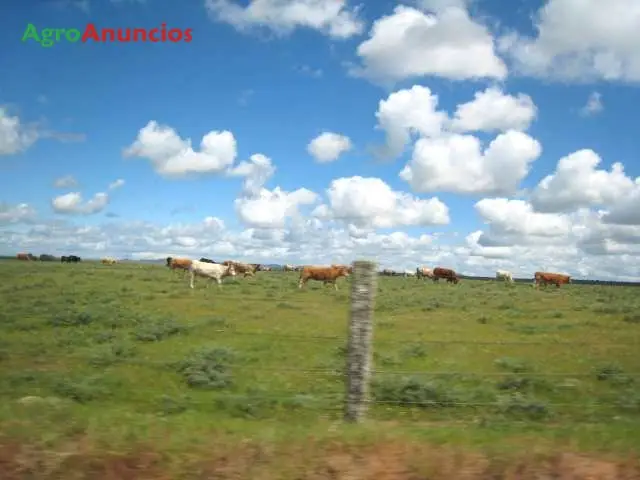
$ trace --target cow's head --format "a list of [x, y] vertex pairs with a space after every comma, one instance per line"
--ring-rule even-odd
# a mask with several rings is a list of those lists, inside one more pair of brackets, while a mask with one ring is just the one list
[[229, 263], [227, 266], [226, 273], [227, 276], [236, 276], [237, 273], [233, 263]]

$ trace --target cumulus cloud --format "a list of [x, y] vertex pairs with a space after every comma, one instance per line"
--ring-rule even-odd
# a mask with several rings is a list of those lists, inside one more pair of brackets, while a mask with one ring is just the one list
[[376, 128], [384, 131], [386, 135], [386, 144], [377, 150], [378, 155], [383, 158], [395, 158], [401, 154], [413, 136], [419, 135], [427, 137], [438, 136], [442, 133], [443, 128], [448, 119], [446, 112], [438, 111], [438, 96], [432, 93], [428, 87], [416, 85], [408, 89], [404, 89], [391, 93], [387, 98], [380, 101], [376, 114], [377, 122]]
[[369, 38], [358, 46], [357, 53], [361, 60], [362, 66], [351, 68], [351, 74], [358, 76], [362, 76], [379, 83], [390, 83], [410, 78], [429, 76], [437, 76], [455, 80], [486, 78], [503, 79], [507, 77], [507, 68], [502, 60], [497, 56], [491, 34], [486, 27], [471, 18], [465, 8], [461, 8], [460, 2], [440, 2], [431, 13], [426, 13], [416, 8], [403, 5], [396, 6], [393, 13], [375, 21], [369, 33]]
[[535, 212], [531, 204], [523, 200], [515, 200], [504, 198], [486, 198], [477, 202], [474, 207], [485, 223], [490, 226], [492, 235], [501, 236], [506, 242], [508, 237], [526, 238], [540, 241], [536, 237], [550, 238], [555, 237], [565, 237], [570, 233], [571, 223], [569, 217], [561, 214], [543, 213]]
[[580, 112], [582, 116], [594, 116], [603, 111], [604, 107], [602, 101], [602, 97], [600, 93], [593, 91], [589, 96], [586, 103], [582, 108]]
[[517, 276], [531, 278], [534, 271], [542, 269], [569, 273], [575, 277], [640, 281], [640, 226], [611, 225], [602, 222], [603, 213], [584, 210], [570, 214], [538, 214], [521, 201], [493, 198], [481, 203], [477, 209], [486, 224], [483, 229], [467, 234], [460, 232], [461, 241], [452, 236], [412, 234], [394, 229], [387, 233], [380, 233], [342, 221], [296, 215], [291, 218], [284, 228], [263, 228], [255, 226], [240, 230], [228, 230], [220, 219], [211, 216], [195, 223], [161, 224], [147, 222], [115, 221], [89, 226], [76, 225], [69, 217], [54, 221], [33, 221], [23, 225], [9, 224], [0, 229], [0, 249], [8, 254], [23, 250], [60, 254], [74, 253], [89, 258], [111, 255], [121, 258], [146, 259], [161, 259], [167, 256], [208, 257], [219, 261], [231, 259], [262, 263], [328, 264], [333, 263], [349, 263], [358, 258], [374, 258], [381, 268], [414, 269], [416, 265], [448, 266], [468, 275], [492, 275], [498, 267], [510, 270]]
[[242, 195], [248, 196], [253, 195], [258, 195], [268, 180], [274, 175], [276, 168], [273, 164], [270, 158], [262, 154], [255, 154], [250, 157], [249, 161], [244, 161], [228, 171], [227, 174], [230, 176], [244, 177]]
[[241, 32], [246, 32], [259, 27], [267, 28], [279, 35], [286, 35], [298, 28], [306, 28], [316, 30], [336, 39], [345, 39], [361, 33], [363, 29], [363, 23], [358, 17], [358, 8], [348, 8], [346, 0], [250, 0], [245, 7], [234, 0], [206, 0], [205, 5], [210, 17], [216, 21], [228, 23]]
[[640, 226], [640, 179], [636, 179], [636, 184], [634, 189], [628, 196], [620, 198], [611, 208], [610, 210], [603, 215], [603, 222], [608, 224], [629, 225]]
[[635, 0], [611, 0], [604, 2], [597, 0], [548, 0], [537, 13], [534, 26], [537, 34], [534, 38], [511, 33], [500, 40], [500, 49], [509, 54], [519, 72], [528, 75], [580, 82], [600, 80], [632, 82], [640, 82], [640, 50], [636, 47], [640, 42], [640, 31], [637, 27], [640, 16], [640, 4]]
[[574, 210], [581, 207], [610, 206], [627, 197], [635, 189], [635, 182], [625, 174], [623, 165], [617, 162], [612, 165], [610, 171], [597, 169], [602, 160], [597, 153], [589, 149], [582, 149], [561, 158], [558, 163], [555, 172], [543, 178], [538, 185], [532, 192], [531, 201], [535, 209], [542, 212], [557, 212]]
[[500, 88], [490, 87], [483, 91], [475, 93], [473, 101], [458, 105], [451, 123], [451, 129], [458, 132], [481, 131], [487, 132], [500, 131], [505, 131], [512, 129], [523, 131], [527, 130], [537, 115], [537, 108], [530, 96], [521, 93], [516, 95], [505, 94]]
[[34, 144], [39, 137], [37, 131], [33, 128], [23, 124], [17, 116], [10, 116], [4, 108], [0, 107], [0, 155], [13, 155], [24, 151]]
[[73, 188], [78, 186], [78, 183], [75, 177], [71, 175], [68, 175], [58, 178], [54, 181], [54, 186], [57, 188]]
[[125, 157], [138, 157], [148, 159], [157, 173], [169, 177], [179, 177], [189, 174], [220, 173], [232, 165], [237, 155], [237, 143], [231, 131], [212, 131], [206, 134], [202, 139], [199, 153], [194, 151], [191, 144], [191, 139], [182, 139], [171, 127], [159, 124], [155, 121], [151, 121], [140, 130], [136, 139], [133, 144], [125, 149], [123, 153]]
[[411, 159], [399, 174], [400, 178], [408, 182], [414, 191], [423, 192], [444, 191], [463, 194], [510, 195], [516, 192], [520, 182], [528, 173], [532, 162], [538, 158], [541, 153], [541, 144], [525, 133], [513, 130], [498, 135], [483, 152], [480, 140], [474, 136], [453, 134], [437, 138], [422, 138], [416, 142]]
[[403, 226], [420, 226], [443, 225], [448, 224], [450, 220], [447, 206], [436, 197], [429, 199], [420, 199], [405, 193], [393, 191], [389, 185], [379, 178], [365, 178], [356, 176], [347, 178], [340, 178], [333, 180], [327, 190], [328, 204], [324, 204], [317, 207], [313, 214], [320, 218], [340, 220], [352, 225], [358, 229], [391, 228]]
[[109, 195], [103, 192], [96, 193], [93, 197], [85, 202], [80, 192], [71, 192], [55, 197], [52, 201], [52, 207], [56, 213], [74, 215], [88, 215], [98, 213], [105, 209], [109, 202]]
[[235, 200], [235, 205], [236, 211], [242, 222], [249, 226], [261, 228], [284, 228], [286, 224], [287, 219], [298, 214], [298, 207], [306, 205], [311, 205], [317, 201], [317, 194], [305, 188], [301, 188], [292, 192], [287, 192], [277, 187], [273, 190], [261, 189], [257, 194], [247, 197], [242, 197]]
[[36, 215], [35, 209], [27, 203], [23, 203], [15, 205], [11, 205], [4, 202], [0, 202], [0, 225], [4, 225], [22, 223], [30, 221], [34, 219]]
[[323, 132], [312, 140], [308, 145], [307, 148], [308, 153], [314, 157], [317, 162], [322, 163], [328, 163], [337, 160], [339, 156], [348, 151], [352, 148], [351, 140], [346, 136], [332, 132]]

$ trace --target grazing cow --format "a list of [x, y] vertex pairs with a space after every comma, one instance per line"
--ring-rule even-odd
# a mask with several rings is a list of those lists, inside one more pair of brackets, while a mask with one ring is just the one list
[[54, 261], [55, 259], [56, 258], [52, 255], [48, 254], [41, 254], [39, 258], [40, 261]]
[[283, 271], [287, 272], [288, 271], [295, 271], [296, 269], [296, 267], [294, 265], [286, 264], [283, 267]]
[[440, 278], [446, 279], [448, 283], [458, 284], [460, 280], [459, 281], [459, 277], [455, 271], [451, 269], [439, 267], [436, 267], [433, 271], [433, 281], [437, 283]]
[[112, 265], [117, 263], [117, 260], [111, 257], [106, 257], [101, 259], [101, 263], [107, 265]]
[[81, 258], [78, 256], [74, 255], [70, 255], [68, 256], [61, 256], [61, 262], [64, 263], [76, 263], [81, 261]]
[[244, 277], [250, 276], [254, 276], [256, 271], [260, 268], [260, 264], [249, 264], [227, 260], [223, 262], [223, 265], [233, 265], [235, 270], [236, 274], [243, 274]]
[[15, 257], [19, 260], [28, 261], [33, 261], [38, 259], [33, 255], [30, 253], [18, 253]]
[[202, 262], [215, 264], [218, 263], [213, 260], [203, 257], [198, 260]]
[[304, 284], [305, 286], [309, 279], [318, 281], [322, 281], [324, 285], [333, 284], [335, 290], [338, 290], [336, 280], [342, 276], [347, 277], [349, 276], [349, 267], [341, 265], [335, 265], [330, 267], [318, 266], [303, 266], [299, 279], [298, 286], [301, 289]]
[[[228, 265], [208, 263], [209, 262], [191, 261], [189, 268], [190, 278], [190, 287], [194, 289], [194, 280], [195, 276], [198, 276], [211, 279], [209, 281], [216, 280], [219, 288], [221, 288], [222, 278], [229, 276], [236, 276], [235, 266], [232, 263]], [[209, 282], [207, 286], [209, 286], [211, 282]]]
[[183, 270], [185, 276], [189, 270], [192, 260], [185, 258], [181, 258], [167, 257], [166, 261], [166, 265], [173, 271], [179, 270]]
[[429, 268], [425, 267], [417, 267], [416, 270], [415, 275], [416, 273], [416, 279], [422, 279], [429, 278], [433, 279], [433, 270]]
[[496, 280], [502, 280], [507, 283], [514, 283], [513, 277], [511, 272], [504, 270], [497, 270], [496, 273]]
[[535, 288], [539, 288], [540, 285], [555, 284], [558, 289], [561, 284], [571, 284], [571, 277], [567, 275], [557, 273], [545, 272], [535, 272], [534, 277], [534, 284]]

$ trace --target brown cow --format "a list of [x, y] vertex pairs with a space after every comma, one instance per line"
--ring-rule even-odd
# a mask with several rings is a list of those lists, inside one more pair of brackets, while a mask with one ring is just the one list
[[547, 272], [535, 272], [534, 277], [534, 284], [535, 288], [539, 288], [540, 285], [555, 284], [558, 289], [561, 284], [571, 284], [571, 277], [567, 275], [557, 273]]
[[30, 253], [18, 253], [15, 257], [19, 260], [27, 261], [36, 260], [36, 258]]
[[318, 281], [322, 281], [324, 285], [333, 284], [335, 290], [338, 290], [336, 280], [343, 276], [348, 277], [350, 273], [349, 271], [350, 267], [334, 265], [336, 266], [325, 267], [321, 266], [303, 266], [301, 272], [299, 279], [298, 286], [300, 288], [307, 283], [309, 279]]
[[436, 267], [433, 271], [433, 275], [432, 280], [437, 283], [440, 278], [446, 279], [448, 283], [458, 284], [460, 280], [457, 274], [454, 270], [440, 267]]
[[185, 258], [181, 258], [167, 257], [166, 262], [166, 266], [170, 268], [173, 271], [179, 270], [183, 270], [183, 278], [187, 274], [192, 263], [192, 260]]

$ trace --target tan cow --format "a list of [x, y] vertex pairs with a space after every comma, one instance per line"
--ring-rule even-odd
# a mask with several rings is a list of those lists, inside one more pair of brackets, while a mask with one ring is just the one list
[[101, 263], [107, 265], [112, 265], [117, 263], [116, 259], [115, 259], [111, 257], [106, 257], [101, 259]]
[[416, 270], [416, 279], [423, 279], [423, 280], [427, 278], [433, 279], [434, 273], [433, 275], [433, 270], [427, 267], [417, 267]]
[[329, 267], [317, 266], [303, 266], [301, 272], [299, 279], [298, 286], [301, 289], [303, 285], [306, 285], [307, 281], [310, 280], [322, 281], [324, 285], [333, 284], [335, 290], [339, 290], [336, 281], [339, 277], [348, 277], [350, 274], [350, 268], [343, 265], [333, 265]]
[[534, 277], [534, 284], [535, 288], [539, 288], [540, 285], [555, 284], [558, 289], [561, 284], [571, 284], [571, 276], [557, 273], [545, 272], [535, 272]]
[[244, 277], [250, 276], [253, 277], [258, 270], [261, 264], [248, 264], [246, 263], [227, 260], [221, 264], [228, 266], [229, 265], [233, 265], [235, 270], [236, 274], [243, 274]]

